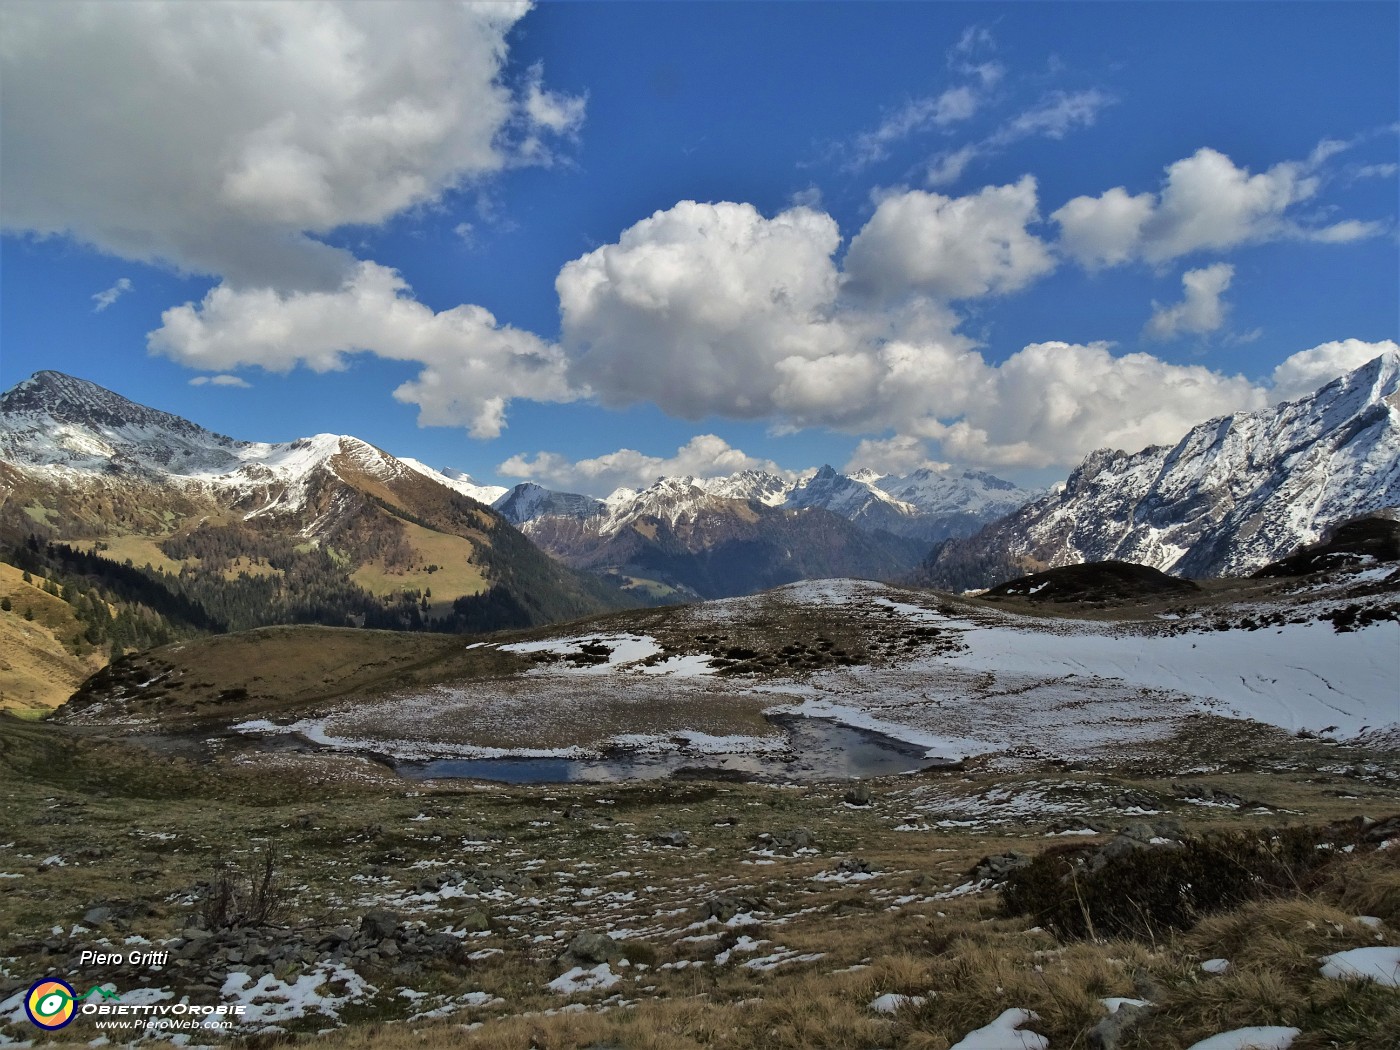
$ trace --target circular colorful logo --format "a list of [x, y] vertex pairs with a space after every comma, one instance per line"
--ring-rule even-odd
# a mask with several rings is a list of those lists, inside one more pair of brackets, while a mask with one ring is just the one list
[[66, 982], [56, 979], [46, 979], [36, 982], [30, 989], [25, 1002], [25, 1007], [29, 1020], [39, 1027], [50, 1030], [56, 1030], [69, 1024], [74, 1019], [76, 995], [75, 990]]

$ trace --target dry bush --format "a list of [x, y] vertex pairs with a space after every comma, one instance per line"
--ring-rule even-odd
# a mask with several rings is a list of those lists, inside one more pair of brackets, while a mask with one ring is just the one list
[[1215, 833], [1187, 839], [1177, 848], [1140, 848], [1108, 859], [1095, 871], [1085, 863], [1086, 851], [1079, 848], [1046, 851], [1026, 867], [1012, 873], [1002, 891], [1003, 908], [1011, 915], [1028, 914], [1041, 924], [1067, 937], [1127, 936], [1152, 941], [1173, 931], [1190, 929], [1206, 915], [1264, 897], [1304, 892], [1321, 882], [1320, 872], [1337, 861], [1337, 847], [1357, 844], [1357, 830], [1346, 826]]
[[270, 849], [263, 853], [260, 861], [256, 859], [243, 866], [221, 857], [216, 859], [212, 876], [203, 890], [198, 905], [200, 919], [206, 929], [216, 930], [242, 926], [256, 927], [275, 924], [285, 916], [286, 906], [283, 890], [276, 873], [275, 858]]

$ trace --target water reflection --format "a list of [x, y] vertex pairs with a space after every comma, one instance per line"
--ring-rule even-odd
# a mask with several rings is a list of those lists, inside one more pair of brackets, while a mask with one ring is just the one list
[[688, 777], [810, 781], [891, 775], [942, 763], [925, 757], [924, 749], [872, 732], [822, 720], [778, 715], [771, 720], [783, 728], [787, 741], [786, 749], [757, 754], [742, 752], [705, 754], [685, 750], [651, 753], [620, 749], [597, 759], [533, 758], [453, 759], [395, 763], [396, 771], [412, 779], [463, 778], [512, 783], [608, 782]]

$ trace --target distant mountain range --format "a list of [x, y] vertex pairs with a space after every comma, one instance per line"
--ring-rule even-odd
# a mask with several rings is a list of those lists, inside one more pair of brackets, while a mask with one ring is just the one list
[[1109, 559], [1138, 563], [1188, 577], [1246, 574], [1318, 540], [1333, 526], [1362, 514], [1400, 504], [1400, 354], [1390, 350], [1307, 396], [1265, 410], [1220, 417], [1196, 426], [1173, 446], [1153, 446], [1132, 454], [1104, 449], [1090, 454], [1061, 487], [967, 537], [947, 540], [933, 551], [915, 578], [924, 585], [957, 590], [982, 587], [1048, 568]]
[[[543, 623], [636, 603], [743, 595], [795, 580], [827, 577], [904, 578], [949, 590], [983, 587], [1049, 567], [1118, 559], [1189, 577], [1247, 573], [1317, 540], [1340, 521], [1400, 503], [1400, 355], [1391, 351], [1304, 398], [1268, 410], [1221, 417], [1194, 428], [1173, 446], [1092, 453], [1062, 487], [1037, 497], [987, 473], [926, 470], [900, 476], [822, 469], [797, 479], [749, 470], [721, 478], [661, 478], [642, 490], [620, 489], [603, 499], [525, 484], [509, 489], [393, 456], [355, 437], [322, 434], [279, 445], [235, 440], [59, 372], [41, 372], [0, 396], [0, 535], [1, 559], [53, 578], [94, 581], [104, 565], [125, 566], [121, 587], [108, 578], [90, 602], [91, 633], [106, 645], [97, 599], [143, 601], [173, 628], [208, 631], [303, 621], [471, 631]], [[159, 637], [135, 618], [132, 639]]]
[[[479, 630], [557, 621], [634, 603], [595, 577], [568, 569], [539, 551], [502, 517], [479, 501], [471, 481], [400, 460], [355, 437], [323, 434], [282, 444], [248, 443], [217, 434], [182, 418], [143, 406], [81, 379], [45, 370], [0, 396], [0, 540], [13, 549], [33, 534], [148, 573], [200, 627], [235, 628], [290, 621]], [[74, 558], [66, 565], [35, 566], [45, 572], [78, 572]], [[31, 553], [56, 558], [51, 542]], [[84, 573], [101, 567], [86, 559]]]
[[656, 598], [713, 598], [744, 594], [800, 579], [838, 576], [883, 579], [904, 575], [918, 563], [934, 540], [966, 533], [1020, 505], [1029, 495], [1010, 483], [983, 473], [922, 470], [908, 476], [885, 476], [869, 470], [846, 476], [826, 465], [810, 476], [795, 480], [753, 470], [716, 478], [661, 478], [643, 490], [619, 489], [604, 499], [549, 490], [528, 482], [496, 499], [494, 507], [544, 549], [574, 567], [604, 574]]

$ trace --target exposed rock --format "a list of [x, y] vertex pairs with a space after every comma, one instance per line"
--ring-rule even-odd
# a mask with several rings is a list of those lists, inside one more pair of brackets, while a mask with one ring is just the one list
[[469, 932], [483, 932], [490, 929], [489, 917], [482, 911], [470, 911], [459, 917], [455, 925]]
[[760, 848], [769, 849], [785, 849], [794, 850], [811, 848], [817, 844], [815, 838], [809, 829], [799, 827], [786, 832], [772, 833], [761, 833], [755, 837], [755, 842]]
[[767, 910], [765, 902], [760, 898], [743, 897], [730, 895], [719, 895], [706, 902], [702, 907], [702, 919], [714, 919], [721, 922], [726, 922], [737, 914], [746, 913], [762, 910]]
[[845, 792], [844, 801], [849, 805], [865, 807], [871, 805], [871, 793], [869, 787], [863, 783]]
[[677, 848], [682, 848], [690, 845], [690, 837], [684, 830], [672, 829], [652, 836], [652, 841], [659, 845]]
[[985, 856], [975, 865], [970, 874], [972, 878], [978, 881], [989, 880], [995, 882], [1004, 881], [1011, 872], [1025, 867], [1031, 863], [1032, 858], [1027, 854], [1017, 851], [1011, 851], [1006, 853]]
[[1094, 1050], [1118, 1050], [1124, 1045], [1123, 1041], [1128, 1030], [1140, 1022], [1151, 1012], [1151, 1008], [1130, 1003], [1122, 1003], [1117, 1010], [1101, 1020], [1087, 1033], [1088, 1046]]
[[622, 951], [618, 942], [608, 935], [588, 932], [584, 931], [576, 934], [559, 960], [566, 965], [589, 965], [609, 962], [621, 957]]
[[400, 927], [400, 920], [396, 914], [385, 909], [375, 909], [365, 914], [361, 920], [360, 931], [370, 942], [378, 942], [393, 937]]
[[1110, 805], [1119, 809], [1130, 809], [1155, 810], [1160, 808], [1160, 802], [1155, 796], [1143, 791], [1131, 789], [1126, 789], [1109, 800]]
[[1186, 799], [1234, 807], [1243, 807], [1246, 803], [1245, 799], [1236, 794], [1199, 783], [1181, 783], [1172, 785], [1172, 792], [1178, 796]]

